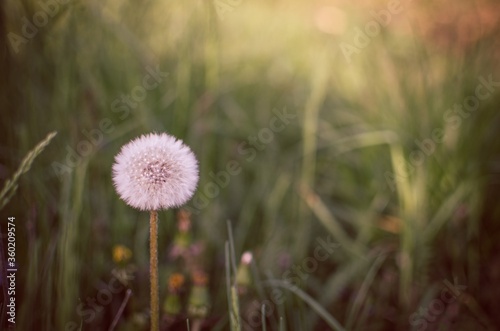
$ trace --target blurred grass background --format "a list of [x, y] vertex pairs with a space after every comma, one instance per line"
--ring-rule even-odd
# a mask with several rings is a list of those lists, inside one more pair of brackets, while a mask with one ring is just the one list
[[[110, 179], [112, 160], [123, 144], [143, 133], [164, 130], [184, 140], [199, 157], [201, 180], [194, 201], [209, 200], [203, 209], [189, 203], [192, 225], [182, 242], [175, 211], [160, 212], [161, 300], [177, 295], [179, 311], [163, 317], [164, 329], [186, 330], [185, 319], [200, 320], [205, 330], [228, 330], [230, 321], [226, 290], [225, 244], [228, 239], [227, 219], [231, 221], [236, 259], [245, 251], [252, 251], [251, 283], [240, 284], [240, 313], [244, 330], [330, 330], [332, 318], [347, 330], [484, 330], [500, 326], [498, 318], [500, 289], [499, 226], [500, 117], [498, 85], [474, 112], [451, 118], [447, 111], [475, 93], [481, 77], [499, 82], [499, 5], [494, 1], [400, 2], [402, 10], [361, 49], [347, 59], [340, 46], [343, 42], [355, 45], [355, 31], [374, 19], [370, 11], [388, 10], [388, 2], [376, 1], [275, 1], [199, 1], [180, 3], [153, 1], [2, 1], [0, 36], [2, 48], [0, 177], [5, 181], [13, 175], [25, 155], [52, 130], [59, 133], [20, 180], [17, 193], [1, 211], [1, 230], [5, 236], [8, 215], [17, 217], [17, 329], [22, 330], [108, 330], [117, 313], [120, 321], [115, 330], [148, 330], [148, 216], [126, 206], [115, 193]], [[195, 278], [176, 288], [172, 276], [179, 273], [189, 278], [186, 266], [170, 255], [179, 242], [200, 244], [202, 258], [194, 262], [208, 281], [199, 281], [210, 295], [202, 300], [210, 309], [196, 317], [188, 307]], [[329, 238], [340, 246], [299, 283], [299, 292], [282, 289], [285, 274], [314, 256], [319, 240]], [[441, 312], [426, 317], [418, 312], [421, 307], [428, 309], [445, 287], [444, 280], [467, 286], [463, 295], [445, 304]], [[268, 142], [251, 148], [251, 142], [275, 115], [284, 110], [297, 116]], [[213, 198], [207, 199], [206, 185], [214, 180], [208, 173], [224, 170], [232, 159], [243, 169]], [[153, 67], [165, 73], [158, 85], [128, 105], [115, 101], [132, 93]], [[130, 270], [133, 280], [123, 282], [133, 292], [127, 301], [125, 290], [113, 295], [110, 304], [97, 296], [107, 289], [117, 270]], [[443, 129], [445, 139], [417, 166], [412, 167], [412, 152], [420, 150], [415, 141], [432, 138], [435, 129]], [[99, 141], [68, 164], [68, 149], [75, 151], [89, 139], [82, 131], [100, 130]], [[122, 259], [112, 256], [120, 244], [128, 248], [132, 256]], [[254, 319], [267, 301], [265, 324]], [[27, 20], [40, 26], [23, 34]], [[118, 314], [121, 303], [126, 302], [124, 314]], [[94, 307], [86, 299], [97, 299]]]

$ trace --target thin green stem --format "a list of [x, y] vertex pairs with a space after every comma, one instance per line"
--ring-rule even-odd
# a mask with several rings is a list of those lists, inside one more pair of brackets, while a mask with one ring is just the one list
[[158, 270], [158, 216], [157, 211], [151, 211], [150, 214], [150, 291], [151, 319], [151, 331], [159, 331], [159, 293]]

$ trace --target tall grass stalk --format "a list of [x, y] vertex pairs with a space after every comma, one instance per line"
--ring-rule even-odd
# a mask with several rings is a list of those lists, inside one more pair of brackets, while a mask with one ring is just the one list
[[[311, 82], [311, 93], [306, 103], [305, 107], [302, 132], [302, 153], [303, 157], [301, 167], [300, 179], [299, 186], [313, 186], [314, 182], [316, 167], [316, 159], [318, 122], [321, 106], [325, 99], [329, 77], [327, 74], [330, 66], [328, 52], [324, 51], [317, 57], [317, 62], [312, 65]], [[296, 254], [302, 254], [307, 246], [311, 227], [305, 222], [299, 222], [299, 229], [295, 246]], [[304, 202], [300, 200], [298, 213], [299, 217], [298, 220], [309, 219], [309, 212]]]
[[413, 257], [415, 238], [418, 234], [414, 232], [415, 215], [414, 202], [414, 197], [411, 190], [410, 174], [408, 173], [402, 147], [399, 143], [390, 144], [391, 159], [394, 172], [397, 174], [396, 186], [398, 197], [400, 217], [402, 220], [403, 226], [401, 234], [400, 272], [399, 297], [401, 304], [407, 307], [410, 303], [411, 284], [413, 279], [414, 265]]
[[150, 297], [151, 319], [151, 331], [159, 331], [159, 291], [158, 268], [158, 211], [150, 211]]
[[225, 250], [225, 259], [226, 281], [227, 298], [228, 306], [228, 310], [230, 325], [232, 331], [241, 331], [240, 315], [239, 310], [239, 301], [236, 286], [232, 283], [231, 278], [231, 260], [230, 243], [226, 241]]

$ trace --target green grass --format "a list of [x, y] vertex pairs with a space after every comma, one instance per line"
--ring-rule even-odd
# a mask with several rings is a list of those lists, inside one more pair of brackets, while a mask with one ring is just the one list
[[[169, 251], [178, 236], [175, 211], [159, 212], [160, 307], [169, 293], [168, 277], [176, 271], [188, 278], [180, 293], [181, 313], [171, 318], [170, 330], [196, 330], [200, 319], [206, 330], [378, 330], [419, 330], [409, 322], [412, 315], [439, 297], [445, 279], [467, 285], [464, 296], [453, 301], [426, 330], [475, 330], [497, 322], [499, 286], [497, 246], [498, 227], [499, 97], [498, 87], [473, 111], [452, 121], [445, 112], [475, 93], [481, 76], [499, 81], [497, 26], [468, 46], [441, 47], [437, 41], [420, 33], [424, 28], [415, 3], [347, 62], [338, 44], [353, 41], [353, 31], [372, 19], [368, 12], [385, 8], [386, 4], [374, 3], [341, 7], [348, 23], [339, 35], [323, 33], [313, 23], [320, 4], [235, 2], [222, 20], [212, 2], [168, 4], [156, 1], [137, 3], [70, 1], [57, 7], [57, 13], [15, 52], [8, 33], [22, 34], [22, 17], [32, 18], [41, 8], [38, 2], [27, 0], [2, 4], [2, 82], [0, 86], [2, 114], [1, 177], [5, 182], [14, 176], [19, 188], [1, 211], [0, 225], [4, 236], [8, 217], [16, 216], [17, 301], [17, 329], [22, 330], [63, 330], [73, 321], [75, 330], [108, 330], [127, 295], [124, 289], [113, 295], [110, 302], [92, 309], [86, 298], [98, 300], [114, 276], [113, 269], [133, 270], [133, 279], [125, 286], [133, 290], [115, 330], [148, 330], [148, 216], [126, 206], [118, 197], [111, 183], [111, 164], [120, 147], [134, 137], [152, 131], [166, 131], [186, 141], [200, 160], [200, 182], [196, 196], [186, 205], [193, 211], [190, 243], [204, 243], [201, 255], [194, 263], [208, 275], [209, 311], [202, 319], [189, 312], [190, 268], [183, 260], [169, 258]], [[134, 91], [153, 67], [169, 74], [129, 108], [116, 101]], [[445, 137], [418, 167], [411, 164], [412, 152], [420, 150], [414, 141], [432, 138], [435, 129], [444, 129]], [[329, 238], [340, 246], [302, 278], [292, 267], [312, 263], [319, 241]], [[242, 292], [234, 277], [244, 251], [252, 251], [252, 283]], [[214, 174], [226, 169], [231, 162], [241, 169], [213, 198], [206, 190]], [[24, 174], [15, 174], [28, 152], [53, 130], [59, 132]], [[276, 113], [285, 111], [294, 116], [271, 139], [263, 133]], [[112, 255], [114, 245], [126, 245], [134, 254], [127, 265], [117, 265]], [[94, 132], [99, 144], [93, 144], [83, 131]], [[68, 151], [85, 151], [68, 163]], [[252, 147], [252, 138], [265, 137], [258, 146]], [[195, 201], [206, 201], [201, 209]], [[291, 287], [287, 275], [295, 278]]]

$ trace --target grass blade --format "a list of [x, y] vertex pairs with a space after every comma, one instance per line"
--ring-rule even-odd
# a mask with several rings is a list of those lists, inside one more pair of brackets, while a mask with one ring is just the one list
[[51, 141], [58, 132], [55, 131], [48, 134], [45, 139], [38, 143], [24, 158], [21, 163], [19, 167], [11, 179], [7, 180], [0, 194], [0, 209], [2, 209], [10, 200], [17, 190], [18, 187], [17, 183], [21, 175], [29, 171], [34, 160], [45, 148]]
[[279, 280], [269, 280], [265, 282], [272, 286], [276, 286], [281, 287], [287, 289], [295, 294], [310, 306], [333, 330], [340, 331], [346, 331], [337, 320], [330, 314], [325, 310], [325, 308], [306, 293], [297, 287], [293, 286], [289, 283], [285, 281]]

